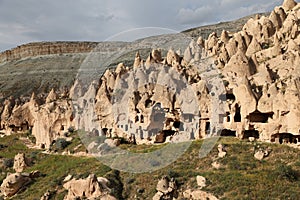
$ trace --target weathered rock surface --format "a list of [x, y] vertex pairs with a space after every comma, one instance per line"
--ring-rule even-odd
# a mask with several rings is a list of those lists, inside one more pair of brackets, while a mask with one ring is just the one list
[[[32, 130], [32, 134], [36, 137], [36, 144], [41, 147], [49, 147], [53, 140], [63, 136], [64, 132], [70, 127], [78, 129], [84, 128], [87, 132], [96, 132], [103, 136], [124, 138], [135, 143], [151, 144], [157, 142], [171, 142], [189, 139], [205, 138], [208, 132], [212, 133], [217, 130], [211, 129], [211, 115], [215, 112], [212, 106], [213, 99], [212, 92], [213, 87], [206, 79], [207, 72], [215, 64], [220, 71], [220, 76], [225, 85], [226, 99], [218, 99], [219, 103], [226, 104], [224, 113], [219, 113], [219, 121], [228, 132], [234, 132], [237, 137], [242, 138], [253, 137], [261, 141], [269, 141], [281, 143], [300, 143], [300, 103], [299, 98], [300, 78], [300, 56], [299, 52], [300, 38], [299, 22], [300, 8], [299, 4], [292, 0], [285, 0], [282, 6], [276, 7], [268, 18], [264, 16], [250, 19], [244, 26], [242, 31], [235, 33], [223, 32], [220, 37], [215, 33], [211, 33], [206, 41], [200, 36], [196, 43], [193, 39], [181, 56], [170, 49], [164, 57], [160, 49], [153, 49], [144, 63], [138, 52], [135, 56], [133, 66], [127, 66], [123, 63], [116, 65], [116, 69], [107, 69], [99, 82], [92, 82], [88, 88], [81, 80], [76, 80], [73, 87], [67, 92], [63, 93], [53, 90], [46, 96], [37, 99], [34, 95], [31, 99], [9, 98], [0, 106], [1, 115], [0, 128], [7, 134]], [[6, 60], [33, 55], [19, 52], [17, 48], [14, 53], [1, 54]], [[58, 47], [53, 50], [49, 47], [51, 52], [56, 53], [67, 51]], [[82, 43], [82, 48], [88, 50], [94, 44]], [[48, 52], [41, 49], [41, 54]], [[67, 96], [75, 101], [71, 101]]]
[[196, 178], [197, 184], [200, 188], [200, 189], [204, 187], [206, 187], [206, 178], [202, 176], [197, 176]]
[[109, 194], [110, 190], [107, 186], [108, 180], [104, 178], [97, 178], [95, 175], [91, 174], [85, 179], [78, 179], [80, 180], [73, 179], [63, 185], [64, 188], [68, 190], [68, 194], [66, 195], [64, 199], [67, 200], [71, 200], [79, 198], [93, 199], [110, 200], [116, 200], [116, 198], [115, 198]]
[[219, 144], [218, 147], [218, 152], [219, 150], [218, 157], [220, 158], [224, 158], [226, 156], [227, 152], [225, 150], [224, 146], [221, 144]]
[[214, 195], [204, 191], [200, 190], [192, 190], [190, 189], [183, 192], [183, 194], [184, 198], [192, 200], [218, 200], [218, 198], [214, 196]]
[[96, 47], [98, 43], [96, 42], [42, 42], [38, 43], [31, 43], [19, 46], [11, 50], [8, 50], [2, 53], [0, 53], [0, 62], [16, 60], [22, 59], [28, 57], [33, 57], [37, 56], [54, 54], [75, 53], [79, 53], [90, 52]]
[[29, 160], [26, 158], [24, 153], [21, 153], [17, 154], [14, 158], [14, 163], [13, 168], [15, 171], [21, 173], [19, 172], [23, 172], [24, 169], [29, 166]]
[[170, 180], [167, 176], [164, 176], [158, 183], [156, 188], [157, 192], [153, 198], [153, 200], [171, 199], [176, 198], [177, 198], [178, 195], [177, 190], [177, 186], [175, 181], [172, 177]]
[[2, 194], [6, 197], [10, 197], [14, 195], [20, 191], [21, 189], [25, 189], [26, 185], [27, 185], [33, 181], [33, 179], [38, 177], [40, 173], [37, 171], [33, 171], [35, 172], [27, 173], [18, 173], [8, 174], [6, 178], [3, 181], [0, 187], [1, 191], [1, 195]]

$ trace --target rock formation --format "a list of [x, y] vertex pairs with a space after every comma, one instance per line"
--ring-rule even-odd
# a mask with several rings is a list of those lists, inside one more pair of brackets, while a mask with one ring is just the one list
[[8, 174], [7, 176], [3, 181], [0, 188], [1, 190], [1, 194], [2, 194], [6, 197], [10, 197], [14, 195], [19, 192], [19, 190], [23, 188], [27, 185], [33, 181], [33, 179], [38, 177], [39, 176], [39, 172], [38, 171], [34, 171], [30, 173], [18, 173]]
[[177, 198], [178, 194], [177, 193], [177, 187], [175, 182], [173, 178], [171, 179], [170, 179], [166, 176], [164, 176], [158, 183], [156, 188], [157, 192], [153, 198], [153, 200], [159, 200], [168, 199], [172, 199]]
[[[263, 141], [300, 144], [300, 103], [299, 98], [300, 78], [300, 56], [299, 52], [300, 38], [299, 22], [300, 18], [300, 5], [292, 0], [285, 0], [282, 6], [276, 7], [268, 17], [263, 16], [249, 19], [242, 30], [236, 33], [223, 32], [220, 37], [215, 33], [211, 33], [205, 41], [201, 36], [196, 43], [193, 39], [181, 56], [170, 48], [166, 55], [159, 49], [151, 50], [145, 63], [137, 52], [132, 66], [128, 66], [124, 63], [117, 64], [114, 69], [106, 69], [99, 81], [92, 82], [88, 88], [81, 80], [76, 80], [67, 97], [67, 92], [63, 95], [53, 90], [45, 97], [36, 100], [35, 94], [30, 100], [7, 98], [0, 107], [1, 115], [0, 128], [7, 134], [28, 131], [35, 135], [37, 146], [49, 148], [54, 139], [62, 137], [68, 128], [83, 129], [88, 132], [96, 132], [103, 136], [110, 137], [120, 137], [138, 143], [172, 142], [193, 139], [205, 138], [209, 134], [234, 135], [240, 138], [253, 138]], [[0, 60], [7, 60], [18, 59], [28, 56], [34, 56], [27, 52], [26, 45], [14, 50], [2, 53]], [[206, 78], [215, 70], [219, 70], [218, 77], [224, 82], [225, 94], [213, 96], [216, 85]], [[37, 55], [71, 52], [72, 42], [69, 50], [61, 47], [59, 43], [54, 43], [53, 48], [42, 43], [43, 48]], [[214, 130], [212, 115], [217, 113], [213, 104], [225, 104], [224, 113], [218, 113], [218, 122], [222, 123], [223, 131]], [[94, 43], [79, 43], [85, 52], [93, 48]], [[41, 48], [40, 44], [34, 44], [37, 49]]]
[[116, 198], [115, 198], [109, 194], [110, 190], [107, 186], [108, 182], [108, 180], [104, 178], [97, 178], [94, 174], [90, 175], [85, 179], [78, 179], [80, 180], [73, 179], [64, 184], [63, 186], [68, 192], [64, 199], [67, 200], [75, 199], [79, 198], [109, 200], [116, 200]]
[[14, 159], [14, 163], [13, 168], [16, 172], [20, 173], [21, 172], [27, 167], [29, 166], [29, 160], [26, 158], [24, 153], [20, 153], [16, 155]]
[[19, 60], [24, 58], [31, 57], [46, 55], [56, 54], [77, 53], [82, 53], [86, 52], [86, 53], [90, 52], [96, 47], [98, 43], [96, 42], [39, 42], [35, 43], [31, 43], [19, 46], [11, 50], [8, 50], [2, 53], [0, 53], [0, 63], [15, 60]]
[[207, 192], [200, 190], [192, 190], [191, 189], [184, 191], [183, 195], [184, 197], [184, 198], [192, 200], [218, 200], [218, 198], [211, 194]]

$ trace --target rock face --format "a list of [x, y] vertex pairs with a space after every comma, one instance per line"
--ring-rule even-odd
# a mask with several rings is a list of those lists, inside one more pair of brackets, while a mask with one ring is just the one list
[[18, 173], [8, 174], [6, 178], [3, 181], [0, 188], [1, 188], [1, 194], [2, 194], [6, 197], [10, 197], [16, 194], [19, 190], [23, 188], [31, 182], [33, 181], [33, 179], [39, 176], [39, 172], [37, 171], [35, 171], [28, 174], [29, 173]]
[[[292, 0], [285, 0], [283, 6], [276, 7], [269, 17], [264, 17], [251, 18], [244, 26], [242, 31], [235, 33], [229, 33], [224, 31], [220, 37], [215, 33], [211, 33], [206, 41], [201, 36], [196, 42], [192, 40], [181, 56], [171, 48], [165, 56], [160, 49], [153, 49], [144, 63], [138, 52], [135, 56], [133, 66], [127, 66], [123, 63], [116, 65], [116, 69], [107, 69], [99, 81], [91, 83], [89, 87], [85, 86], [81, 79], [76, 80], [73, 87], [63, 95], [53, 89], [48, 95], [38, 99], [34, 96], [29, 100], [9, 98], [0, 106], [1, 115], [0, 128], [7, 134], [24, 131], [31, 131], [36, 138], [37, 145], [48, 148], [55, 139], [62, 137], [65, 131], [70, 127], [96, 133], [108, 137], [120, 137], [137, 144], [148, 144], [168, 141], [173, 142], [194, 139], [204, 138], [209, 134], [233, 135], [245, 139], [250, 137], [262, 141], [300, 144], [300, 65], [300, 56], [299, 52], [300, 38], [299, 29], [300, 5]], [[213, 96], [215, 85], [206, 78], [211, 72], [215, 64], [224, 85], [226, 94]], [[11, 51], [3, 54], [6, 60], [32, 56], [25, 50], [17, 49], [26, 49], [26, 45]], [[218, 113], [218, 122], [222, 124], [224, 130], [220, 133], [213, 128], [213, 114], [217, 113], [213, 105], [224, 104], [224, 113]], [[85, 51], [92, 47], [93, 43], [79, 43]], [[58, 47], [49, 53], [60, 53], [70, 51], [62, 48]], [[48, 53], [42, 49], [39, 54]], [[222, 151], [219, 155], [227, 154]]]
[[192, 200], [218, 200], [218, 198], [211, 194], [207, 192], [200, 190], [192, 190], [191, 189], [184, 191], [183, 195], [184, 197], [184, 198]]
[[166, 176], [164, 176], [158, 183], [156, 188], [157, 192], [153, 198], [153, 200], [171, 199], [177, 198], [178, 194], [177, 193], [177, 187], [175, 182], [173, 178], [171, 179], [170, 179]]
[[108, 180], [104, 178], [97, 178], [94, 174], [90, 175], [85, 179], [78, 179], [80, 180], [73, 179], [63, 185], [64, 188], [68, 190], [68, 194], [66, 195], [64, 199], [67, 200], [71, 200], [79, 198], [93, 199], [110, 200], [117, 200], [113, 196], [109, 195], [110, 190], [107, 186]]
[[29, 160], [26, 158], [24, 153], [20, 153], [16, 155], [14, 159], [14, 163], [13, 168], [15, 171], [20, 173], [21, 172], [27, 167], [28, 167], [29, 163]]
[[17, 60], [23, 59], [23, 58], [39, 56], [44, 55], [58, 54], [73, 53], [79, 53], [90, 52], [96, 47], [98, 43], [94, 42], [39, 42], [37, 43], [31, 43], [19, 46], [11, 50], [8, 50], [2, 53], [0, 53], [0, 63], [8, 61]]

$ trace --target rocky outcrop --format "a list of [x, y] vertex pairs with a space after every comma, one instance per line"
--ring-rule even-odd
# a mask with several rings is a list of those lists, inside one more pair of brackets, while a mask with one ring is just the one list
[[10, 197], [14, 195], [19, 192], [19, 191], [25, 187], [35, 179], [33, 178], [37, 178], [39, 176], [39, 172], [38, 171], [34, 171], [30, 173], [18, 173], [8, 174], [6, 178], [3, 181], [0, 188], [1, 190], [1, 194], [2, 194], [6, 197]]
[[85, 179], [78, 179], [80, 180], [73, 179], [64, 184], [63, 186], [68, 192], [64, 199], [67, 200], [71, 200], [79, 198], [93, 199], [108, 200], [116, 200], [116, 198], [115, 198], [109, 194], [111, 190], [107, 187], [108, 181], [107, 179], [101, 177], [97, 178], [95, 175], [91, 174]]
[[36, 43], [31, 43], [19, 46], [13, 49], [0, 53], [0, 63], [14, 60], [18, 60], [23, 59], [29, 57], [41, 56], [46, 55], [57, 54], [78, 53], [88, 53], [92, 51], [97, 45], [99, 43], [93, 42], [38, 42]]
[[174, 179], [170, 179], [166, 176], [164, 176], [158, 183], [156, 188], [157, 192], [153, 198], [151, 199], [155, 200], [172, 199], [177, 198], [177, 196], [178, 196], [176, 183]]
[[20, 173], [21, 172], [27, 167], [29, 166], [30, 162], [28, 158], [26, 158], [24, 153], [21, 153], [17, 154], [14, 158], [14, 163], [13, 168], [16, 172]]
[[189, 189], [185, 191], [184, 192], [183, 194], [184, 198], [192, 200], [218, 200], [218, 198], [211, 194], [207, 192], [200, 190], [193, 190]]

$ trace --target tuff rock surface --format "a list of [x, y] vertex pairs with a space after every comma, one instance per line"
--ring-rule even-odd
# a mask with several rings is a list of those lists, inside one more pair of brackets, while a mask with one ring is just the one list
[[[263, 141], [282, 143], [288, 143], [296, 145], [300, 143], [300, 77], [300, 56], [299, 52], [300, 38], [299, 22], [300, 18], [300, 4], [292, 0], [285, 0], [282, 6], [276, 7], [268, 17], [263, 16], [249, 19], [242, 30], [236, 33], [223, 32], [220, 37], [215, 33], [211, 33], [207, 39], [200, 37], [196, 40], [192, 40], [183, 53], [171, 49], [166, 53], [158, 49], [153, 49], [144, 61], [137, 51], [132, 67], [122, 63], [116, 65], [115, 69], [107, 69], [99, 81], [95, 81], [88, 85], [80, 79], [76, 80], [72, 88], [63, 92], [54, 89], [46, 96], [37, 95], [33, 94], [31, 98], [7, 98], [0, 106], [1, 117], [0, 130], [6, 134], [29, 131], [35, 136], [37, 146], [49, 148], [52, 142], [58, 138], [63, 137], [68, 128], [83, 129], [88, 132], [98, 133], [99, 136], [114, 137], [121, 137], [138, 144], [145, 144], [168, 141], [172, 142], [203, 138], [209, 134], [234, 135], [240, 138], [253, 138]], [[19, 55], [7, 52], [1, 55], [3, 60], [13, 59]], [[222, 95], [216, 92], [220, 85], [215, 84], [219, 78], [223, 83], [224, 91]], [[215, 105], [224, 105], [222, 112], [216, 110]], [[223, 131], [215, 129], [215, 123], [221, 124]], [[91, 46], [83, 44], [82, 48], [88, 50]], [[52, 52], [63, 52], [68, 50], [57, 49]], [[219, 77], [214, 79], [210, 77]]]

